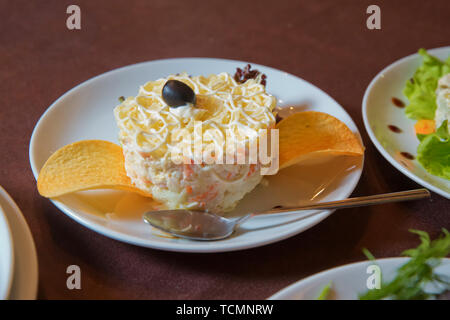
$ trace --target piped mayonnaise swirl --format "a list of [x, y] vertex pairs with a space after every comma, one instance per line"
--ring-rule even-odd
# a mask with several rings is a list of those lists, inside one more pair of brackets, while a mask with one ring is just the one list
[[[183, 129], [195, 137], [202, 136], [204, 149], [213, 144], [221, 148], [225, 148], [224, 139], [229, 134], [235, 141], [241, 141], [253, 137], [257, 138], [259, 130], [272, 128], [275, 124], [275, 118], [273, 111], [276, 105], [275, 97], [267, 93], [264, 85], [260, 84], [260, 79], [250, 79], [243, 83], [237, 83], [230, 74], [224, 72], [216, 75], [192, 77], [184, 73], [148, 82], [140, 88], [137, 96], [128, 98], [114, 109], [115, 118], [120, 131], [119, 136], [121, 143], [149, 156], [156, 158], [164, 158], [174, 151], [182, 151], [185, 143], [174, 137], [173, 133]], [[170, 79], [182, 81], [193, 89], [197, 97], [196, 105], [187, 105], [174, 108], [167, 105], [162, 97], [162, 89], [165, 83]], [[198, 132], [198, 124], [201, 120], [201, 132]]]

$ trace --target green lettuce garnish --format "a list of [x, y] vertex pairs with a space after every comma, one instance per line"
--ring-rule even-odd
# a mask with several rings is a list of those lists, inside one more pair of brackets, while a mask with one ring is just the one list
[[[440, 265], [442, 259], [450, 254], [450, 233], [444, 228], [442, 236], [432, 241], [426, 232], [417, 230], [409, 230], [420, 237], [421, 243], [418, 247], [404, 251], [402, 255], [412, 258], [397, 270], [396, 277], [390, 282], [381, 284], [381, 289], [371, 289], [358, 297], [362, 300], [377, 300], [384, 299], [407, 300], [427, 299], [434, 298], [450, 289], [450, 279], [442, 275], [435, 273], [435, 268]], [[432, 292], [426, 290], [426, 284], [434, 284], [438, 289]]]
[[316, 299], [317, 300], [327, 300], [329, 298], [331, 291], [332, 282], [330, 281], [328, 284], [323, 287], [318, 296]]
[[421, 140], [417, 150], [417, 159], [422, 166], [429, 172], [434, 175], [450, 180], [450, 135], [448, 129], [447, 120], [445, 120], [435, 133], [424, 135], [418, 135], [419, 140]]
[[[427, 232], [418, 230], [411, 230], [409, 231], [418, 235], [421, 243], [415, 248], [404, 251], [401, 255], [410, 257], [409, 261], [404, 264], [397, 270], [395, 278], [389, 282], [382, 281], [381, 289], [371, 289], [359, 295], [359, 300], [379, 300], [383, 299], [408, 300], [434, 299], [450, 290], [450, 277], [436, 273], [434, 269], [441, 264], [443, 258], [447, 257], [450, 253], [450, 233], [444, 228], [440, 236], [432, 241]], [[322, 290], [316, 299], [321, 300], [325, 300], [329, 298], [332, 282], [329, 282]], [[376, 258], [366, 249], [362, 250], [369, 260], [376, 263]], [[426, 285], [433, 285], [435, 290], [430, 290]]]
[[444, 75], [450, 73], [450, 57], [444, 62], [428, 54], [425, 49], [420, 49], [418, 53], [423, 57], [423, 63], [416, 71], [412, 78], [408, 80], [404, 89], [403, 94], [408, 98], [409, 102], [405, 110], [407, 117], [418, 120], [425, 119], [434, 119], [437, 106], [436, 105], [436, 96], [435, 91], [437, 87], [438, 80]]
[[[425, 49], [420, 49], [418, 53], [423, 57], [422, 65], [418, 68], [411, 79], [407, 81], [406, 85], [403, 92], [410, 102], [404, 111], [407, 117], [418, 120], [426, 119], [430, 120], [434, 119], [437, 106], [436, 101], [436, 90], [439, 79], [450, 72], [450, 55], [445, 62], [435, 57], [428, 54]], [[450, 139], [447, 124], [446, 120], [435, 133], [426, 135], [418, 134], [417, 136], [420, 141], [420, 144], [417, 150], [417, 159], [422, 166], [430, 173], [439, 177], [450, 180]]]

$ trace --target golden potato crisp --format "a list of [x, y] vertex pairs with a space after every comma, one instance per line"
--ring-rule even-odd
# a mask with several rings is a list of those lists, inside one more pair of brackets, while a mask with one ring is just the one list
[[336, 155], [345, 155], [356, 156], [363, 155], [364, 149], [359, 140], [351, 130], [342, 122], [329, 114], [313, 111], [307, 111], [294, 114], [280, 121], [276, 126], [279, 131], [279, 165], [281, 169], [299, 162], [308, 155], [315, 154], [324, 153]]
[[145, 196], [150, 196], [150, 195], [132, 185], [130, 178], [126, 174], [124, 163], [124, 158], [121, 147], [111, 142], [99, 140], [83, 140], [63, 147], [50, 156], [40, 171], [37, 183], [38, 191], [42, 196], [50, 198], [61, 196], [73, 192], [92, 189], [119, 189], [137, 192]]

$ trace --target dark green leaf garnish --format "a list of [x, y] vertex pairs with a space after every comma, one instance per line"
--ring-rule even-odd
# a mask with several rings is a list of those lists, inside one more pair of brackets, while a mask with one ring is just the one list
[[[450, 279], [435, 273], [434, 269], [440, 264], [442, 259], [450, 254], [450, 233], [445, 229], [443, 229], [443, 235], [435, 240], [431, 241], [427, 232], [416, 230], [409, 230], [420, 236], [421, 243], [417, 248], [406, 250], [401, 254], [405, 256], [411, 257], [411, 259], [397, 270], [396, 276], [391, 282], [382, 284], [380, 289], [372, 289], [358, 297], [362, 300], [377, 300], [384, 299], [407, 300], [428, 299], [437, 297], [450, 289]], [[431, 292], [427, 292], [425, 286], [430, 283], [438, 290]], [[373, 256], [368, 252], [368, 258], [372, 260]]]

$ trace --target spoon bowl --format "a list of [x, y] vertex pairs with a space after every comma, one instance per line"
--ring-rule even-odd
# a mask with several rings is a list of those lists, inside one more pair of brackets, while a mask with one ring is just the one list
[[169, 233], [177, 237], [193, 240], [209, 241], [224, 239], [228, 237], [236, 230], [238, 226], [254, 216], [262, 214], [287, 213], [302, 210], [312, 210], [298, 219], [304, 219], [320, 213], [320, 210], [334, 209], [358, 207], [387, 203], [422, 199], [430, 197], [430, 192], [426, 189], [416, 189], [407, 191], [352, 198], [342, 200], [304, 205], [299, 207], [291, 208], [281, 208], [263, 212], [248, 214], [238, 218], [230, 219], [204, 211], [183, 209], [152, 211], [144, 213], [143, 217], [144, 221], [156, 228]]
[[220, 216], [202, 211], [188, 210], [178, 209], [180, 210], [165, 210], [148, 212], [143, 215], [144, 221], [156, 228], [162, 230], [178, 237], [193, 240], [218, 240], [223, 239], [231, 235], [235, 229], [235, 220], [228, 219]]

